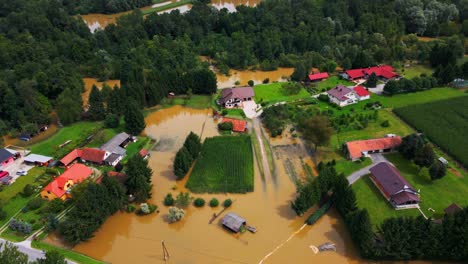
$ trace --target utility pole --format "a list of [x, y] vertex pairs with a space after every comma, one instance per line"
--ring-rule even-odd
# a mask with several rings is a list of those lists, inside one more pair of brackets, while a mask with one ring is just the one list
[[165, 245], [164, 239], [162, 242], [163, 256], [164, 261], [167, 261], [168, 260], [170, 256], [168, 251]]

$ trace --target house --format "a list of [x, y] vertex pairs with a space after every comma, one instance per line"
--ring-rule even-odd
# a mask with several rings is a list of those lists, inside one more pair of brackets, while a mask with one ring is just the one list
[[379, 78], [383, 80], [388, 80], [392, 79], [397, 78], [400, 76], [394, 72], [394, 68], [392, 66], [388, 65], [380, 65], [378, 66], [371, 67], [365, 68], [361, 68], [348, 70], [341, 74], [342, 77], [348, 80], [354, 80], [368, 78], [373, 72]]
[[53, 161], [53, 159], [52, 157], [36, 154], [32, 153], [30, 154], [24, 158], [24, 163], [37, 166], [48, 166], [49, 163]]
[[15, 155], [6, 149], [5, 148], [1, 148], [3, 149], [0, 149], [0, 169], [1, 169], [5, 168], [14, 162], [14, 159]]
[[355, 92], [351, 89], [340, 84], [341, 85], [338, 85], [334, 88], [328, 91], [327, 91], [330, 101], [331, 102], [341, 107], [356, 103], [359, 101], [359, 100]]
[[45, 187], [41, 193], [41, 196], [43, 199], [50, 200], [57, 198], [64, 200], [71, 197], [71, 193], [70, 193], [72, 186], [81, 182], [91, 176], [93, 172], [92, 169], [82, 164], [74, 164], [64, 172], [64, 173], [57, 177]]
[[124, 156], [126, 155], [126, 151], [125, 148], [128, 144], [134, 140], [130, 135], [124, 132], [121, 132], [100, 147], [100, 149], [110, 153], [115, 153]]
[[354, 91], [359, 100], [360, 101], [370, 99], [370, 95], [369, 91], [362, 86], [357, 86], [353, 88]]
[[150, 157], [150, 153], [145, 149], [141, 149], [139, 152], [139, 155], [144, 159], [148, 159]]
[[242, 102], [245, 101], [252, 101], [254, 96], [255, 95], [252, 87], [239, 87], [235, 88], [227, 88], [222, 90], [221, 97], [218, 101], [217, 100], [218, 104], [223, 106], [226, 108], [231, 108], [238, 107], [242, 106]]
[[233, 125], [232, 131], [237, 132], [245, 132], [247, 128], [247, 122], [243, 120], [241, 120], [230, 118], [223, 118], [222, 123], [229, 122], [231, 122]]
[[104, 161], [106, 164], [115, 167], [123, 158], [123, 156], [115, 153], [113, 153], [109, 155]]
[[400, 136], [393, 137], [388, 137], [375, 139], [363, 140], [351, 141], [346, 143], [345, 148], [346, 153], [351, 160], [355, 161], [359, 159], [363, 156], [374, 153], [390, 152], [393, 151], [401, 144], [402, 140]]
[[89, 162], [94, 163], [100, 165], [102, 165], [104, 161], [111, 153], [109, 153], [103, 150], [94, 148], [86, 148], [82, 149], [75, 149], [68, 154], [59, 161], [65, 166], [67, 166], [72, 163], [76, 160], [78, 159], [82, 162]]
[[418, 192], [404, 179], [396, 168], [390, 164], [386, 162], [381, 162], [369, 169], [371, 173], [370, 178], [383, 195], [390, 203], [395, 209], [417, 208], [420, 201]]
[[326, 72], [322, 72], [324, 73], [319, 73], [309, 74], [308, 77], [311, 82], [321, 81], [328, 78], [329, 76], [330, 75]]
[[80, 149], [74, 149], [60, 160], [60, 162], [64, 165], [62, 166], [67, 166], [76, 160], [81, 157], [82, 153], [82, 150]]
[[453, 203], [446, 208], [444, 210], [445, 215], [450, 216], [450, 215], [454, 215], [456, 213], [463, 210], [462, 209], [462, 208], [455, 203]]
[[222, 225], [234, 232], [237, 233], [242, 230], [241, 229], [241, 228], [246, 225], [246, 220], [234, 213], [232, 213], [230, 212], [225, 215], [222, 220]]

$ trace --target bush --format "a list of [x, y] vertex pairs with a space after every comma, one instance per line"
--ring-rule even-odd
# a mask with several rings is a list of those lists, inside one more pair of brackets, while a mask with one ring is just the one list
[[170, 207], [169, 210], [168, 219], [171, 223], [179, 221], [185, 216], [185, 211], [182, 209], [175, 207]]
[[431, 166], [429, 169], [429, 173], [432, 180], [440, 179], [441, 178], [445, 176], [446, 172], [446, 166], [440, 162], [439, 161], [435, 161]]
[[32, 228], [31, 224], [22, 221], [14, 218], [10, 221], [9, 226], [9, 228], [14, 231], [16, 231], [25, 234], [29, 234], [32, 232]]
[[210, 201], [209, 205], [211, 206], [209, 207], [217, 207], [219, 205], [219, 201], [215, 198], [212, 198]]
[[49, 202], [48, 203], [44, 209], [44, 211], [48, 213], [52, 213], [54, 214], [58, 213], [63, 210], [65, 206], [63, 201], [57, 197]]
[[248, 83], [249, 86], [253, 87], [254, 85], [254, 81], [253, 80], [249, 80]]
[[34, 198], [28, 202], [27, 206], [29, 210], [33, 210], [37, 209], [41, 207], [45, 201], [40, 197], [35, 197], [37, 198]]
[[263, 84], [268, 84], [270, 82], [269, 78], [265, 78], [263, 81]]
[[382, 127], [389, 127], [390, 125], [389, 121], [388, 120], [384, 120], [381, 124]]
[[172, 195], [172, 193], [168, 193], [165, 197], [163, 203], [166, 206], [173, 206], [175, 201]]
[[32, 195], [33, 193], [34, 195], [34, 186], [33, 186], [30, 184], [26, 184], [23, 189], [22, 194], [23, 196], [28, 197]]
[[194, 204], [195, 207], [203, 207], [205, 204], [205, 200], [201, 198], [196, 198], [198, 199], [195, 199], [193, 204]]
[[232, 200], [231, 199], [227, 199], [223, 202], [223, 206], [226, 208], [229, 208], [232, 204]]
[[7, 215], [7, 213], [3, 210], [4, 209], [0, 207], [0, 220], [2, 220], [6, 219]]
[[130, 213], [134, 212], [136, 210], [136, 206], [132, 204], [129, 204], [127, 207], [127, 212]]
[[153, 204], [147, 203], [141, 203], [140, 206], [139, 210], [137, 212], [138, 215], [147, 215], [152, 213], [157, 210], [157, 206]]
[[189, 193], [187, 192], [182, 192], [178, 194], [176, 198], [175, 203], [178, 207], [187, 207], [190, 203], [191, 198]]
[[232, 131], [233, 127], [233, 123], [231, 122], [223, 122], [218, 124], [218, 129], [224, 131]]
[[320, 94], [318, 97], [318, 100], [325, 102], [329, 102], [329, 98], [328, 95], [324, 94]]
[[46, 171], [47, 174], [54, 175], [58, 175], [60, 174], [58, 170], [57, 169], [47, 168]]
[[108, 114], [108, 116], [107, 114], [104, 122], [105, 126], [105, 127], [110, 128], [115, 128], [119, 126], [120, 121], [118, 116], [114, 114]]
[[228, 114], [228, 110], [227, 109], [223, 109], [221, 113], [224, 117], [225, 116]]

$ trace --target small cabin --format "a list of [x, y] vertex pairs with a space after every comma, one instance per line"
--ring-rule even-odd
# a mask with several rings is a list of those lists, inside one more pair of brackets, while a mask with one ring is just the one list
[[243, 226], [244, 227], [246, 224], [246, 220], [234, 213], [228, 213], [223, 217], [222, 221], [222, 225], [232, 231], [236, 233], [240, 232]]

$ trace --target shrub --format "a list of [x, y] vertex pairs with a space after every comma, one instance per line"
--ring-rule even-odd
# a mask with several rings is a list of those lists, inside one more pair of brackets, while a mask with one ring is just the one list
[[157, 207], [156, 205], [147, 203], [141, 203], [140, 206], [139, 210], [137, 212], [138, 215], [147, 215], [153, 213], [155, 210], [156, 212]]
[[58, 175], [60, 174], [58, 170], [50, 168], [47, 168], [46, 171], [47, 174], [54, 175]]
[[218, 124], [218, 129], [224, 131], [231, 131], [233, 128], [233, 123], [231, 122], [223, 122]]
[[175, 201], [172, 195], [172, 193], [168, 193], [165, 197], [163, 203], [166, 206], [173, 206]]
[[217, 207], [219, 205], [219, 201], [215, 198], [212, 198], [210, 201], [209, 205], [211, 206], [209, 207]]
[[205, 204], [205, 200], [201, 198], [196, 198], [198, 199], [195, 199], [193, 204], [194, 204], [195, 207], [203, 207]]
[[10, 221], [9, 226], [9, 228], [14, 231], [16, 231], [25, 234], [29, 234], [32, 232], [32, 228], [31, 224], [22, 221], [14, 218]]
[[234, 84], [236, 85], [240, 85], [240, 81], [236, 81]]
[[33, 193], [34, 195], [34, 186], [33, 186], [30, 184], [26, 184], [24, 187], [22, 192], [23, 196], [28, 197], [32, 195]]
[[136, 210], [136, 206], [132, 204], [129, 204], [127, 207], [127, 212], [130, 213], [134, 212]]
[[441, 178], [445, 176], [446, 172], [446, 166], [440, 162], [439, 161], [435, 161], [429, 169], [429, 173], [432, 180], [440, 179]]
[[388, 120], [384, 120], [381, 124], [382, 127], [389, 127], [390, 125], [389, 121]]
[[168, 219], [171, 223], [179, 221], [185, 216], [185, 211], [182, 209], [175, 207], [170, 207], [169, 210]]
[[63, 210], [65, 206], [63, 201], [57, 197], [49, 202], [48, 203], [44, 209], [45, 212], [49, 213], [53, 213], [55, 214]]
[[28, 202], [27, 206], [29, 210], [33, 210], [37, 209], [43, 205], [44, 201], [41, 197], [38, 197], [34, 198]]
[[232, 200], [231, 199], [227, 199], [223, 202], [223, 206], [226, 208], [230, 207], [232, 204]]
[[263, 84], [268, 84], [270, 82], [269, 78], [265, 78], [263, 81]]
[[105, 126], [105, 127], [110, 128], [115, 128], [119, 126], [120, 121], [118, 116], [114, 114], [108, 114], [108, 116], [107, 114], [104, 122]]
[[224, 117], [225, 116], [228, 114], [228, 110], [227, 109], [223, 109], [221, 113]]
[[1, 206], [0, 209], [0, 220], [2, 220], [6, 219], [7, 215], [7, 214]]
[[324, 94], [320, 94], [318, 97], [318, 100], [325, 102], [329, 102], [329, 98], [328, 95]]
[[47, 232], [51, 232], [57, 229], [59, 224], [59, 221], [57, 217], [53, 214], [49, 214], [47, 217], [45, 228]]
[[178, 207], [187, 207], [190, 203], [191, 198], [189, 193], [187, 192], [182, 192], [178, 194], [176, 198], [175, 203]]
[[248, 83], [249, 86], [253, 87], [254, 85], [254, 81], [253, 80], [249, 80]]

